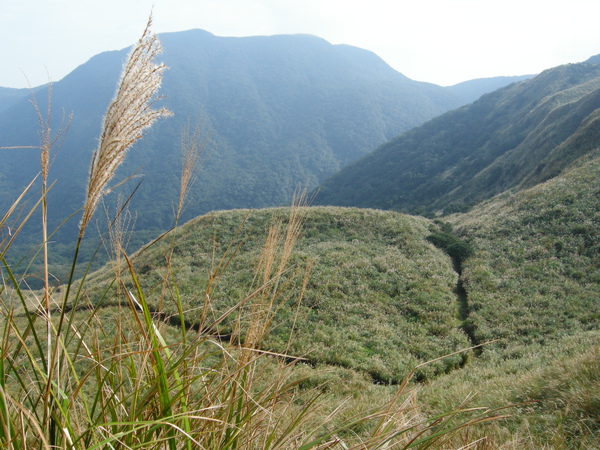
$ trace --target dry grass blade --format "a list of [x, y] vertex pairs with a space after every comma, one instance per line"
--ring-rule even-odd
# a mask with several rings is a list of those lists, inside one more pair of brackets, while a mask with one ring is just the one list
[[[15, 212], [27, 193], [36, 181], [37, 177], [36, 176], [21, 193], [17, 199], [13, 203], [5, 214], [0, 219], [0, 256], [4, 256], [5, 253], [10, 246], [12, 242], [18, 234], [20, 230], [25, 224], [26, 220], [21, 223], [16, 229], [12, 230], [9, 221], [11, 215]], [[31, 210], [27, 216], [27, 218], [33, 213], [34, 207]]]
[[[251, 320], [246, 331], [244, 342], [247, 349], [258, 348], [268, 330], [283, 299], [282, 295], [285, 290], [285, 283], [281, 280], [290, 269], [289, 262], [295, 245], [300, 236], [304, 219], [303, 215], [306, 196], [302, 193], [294, 196], [293, 204], [290, 210], [287, 225], [279, 218], [275, 218], [269, 229], [266, 241], [259, 258], [255, 275], [255, 281], [261, 286], [259, 294], [254, 300], [250, 314]], [[306, 271], [311, 269], [307, 266]]]
[[201, 160], [210, 155], [204, 155], [204, 150], [208, 147], [210, 138], [209, 133], [205, 130], [206, 122], [203, 117], [199, 117], [192, 131], [189, 120], [182, 133], [181, 143], [182, 155], [182, 167], [180, 185], [180, 192], [176, 215], [176, 223], [180, 217], [185, 206], [188, 195], [197, 177], [196, 170], [200, 164]]
[[152, 109], [162, 78], [162, 74], [165, 68], [164, 64], [155, 64], [155, 58], [161, 51], [160, 43], [156, 35], [150, 32], [151, 17], [144, 33], [130, 54], [124, 68], [115, 98], [109, 106], [104, 121], [99, 145], [93, 154], [83, 215], [80, 225], [80, 236], [82, 236], [102, 196], [108, 192], [106, 186], [123, 160], [126, 152], [137, 140], [141, 138], [145, 129], [151, 126], [156, 119], [172, 114], [165, 108]]

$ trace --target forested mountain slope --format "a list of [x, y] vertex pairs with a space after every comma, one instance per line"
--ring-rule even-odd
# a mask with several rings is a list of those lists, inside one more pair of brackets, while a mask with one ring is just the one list
[[478, 101], [434, 119], [422, 126], [408, 132], [345, 168], [324, 182], [315, 201], [319, 204], [371, 207], [424, 213], [461, 211], [508, 189], [516, 190], [532, 186], [557, 175], [577, 158], [596, 148], [600, 134], [600, 65], [582, 63], [563, 66], [548, 70], [533, 78], [482, 96]]

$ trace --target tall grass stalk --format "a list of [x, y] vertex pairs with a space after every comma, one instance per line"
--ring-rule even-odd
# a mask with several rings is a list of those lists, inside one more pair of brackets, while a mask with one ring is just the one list
[[[155, 63], [155, 58], [161, 51], [160, 40], [149, 30], [153, 19], [150, 17], [143, 34], [127, 58], [115, 97], [109, 106], [104, 118], [99, 145], [93, 153], [82, 217], [79, 228], [79, 234], [62, 308], [63, 312], [68, 301], [79, 250], [86, 229], [100, 201], [111, 190], [107, 186], [119, 165], [123, 162], [126, 152], [158, 118], [172, 115], [166, 108], [155, 110], [151, 108], [156, 100], [156, 94], [160, 86], [165, 65]], [[61, 315], [60, 330], [62, 323], [63, 315]]]
[[82, 237], [102, 197], [111, 190], [107, 187], [117, 168], [123, 161], [127, 150], [142, 137], [144, 130], [150, 127], [157, 118], [170, 116], [171, 112], [164, 107], [156, 110], [152, 109], [156, 94], [160, 86], [165, 65], [155, 63], [155, 58], [161, 51], [160, 40], [150, 31], [151, 17], [142, 36], [131, 52], [124, 67], [114, 100], [110, 104], [104, 119], [99, 145], [93, 154], [86, 195], [80, 227], [80, 236]]
[[61, 341], [65, 309], [70, 299], [69, 294], [81, 240], [101, 198], [109, 190], [105, 188], [124, 157], [126, 150], [141, 137], [144, 129], [148, 127], [159, 117], [170, 115], [166, 109], [152, 110], [154, 96], [160, 85], [164, 65], [158, 65], [154, 63], [155, 56], [160, 52], [160, 44], [155, 35], [150, 32], [151, 18], [141, 38], [128, 57], [115, 98], [109, 107], [105, 118], [99, 146], [94, 153], [77, 246], [73, 260], [73, 265], [60, 311], [58, 327], [53, 331], [52, 317], [51, 292], [48, 261], [48, 209], [47, 202], [48, 180], [51, 158], [51, 148], [65, 133], [68, 126], [61, 126], [56, 136], [52, 138], [50, 117], [52, 84], [48, 87], [47, 113], [45, 119], [33, 94], [32, 100], [40, 125], [40, 144], [39, 148], [41, 164], [41, 216], [43, 268], [43, 311], [46, 324], [45, 383], [45, 395], [43, 402], [45, 409], [43, 422], [51, 444], [57, 440], [56, 418], [57, 414], [53, 410], [56, 399], [51, 395], [55, 385], [61, 391], [60, 347], [64, 345]]
[[[66, 135], [72, 116], [65, 122], [64, 114], [60, 127], [53, 137], [51, 127], [52, 81], [47, 84], [47, 110], [44, 117], [33, 90], [31, 90], [31, 100], [39, 122], [39, 146], [2, 147], [6, 149], [24, 149], [31, 148], [38, 149], [40, 153], [41, 195], [40, 194], [41, 209], [42, 255], [43, 299], [43, 311], [46, 321], [47, 361], [51, 360], [52, 337], [51, 322], [51, 293], [48, 252], [48, 208], [47, 204], [48, 184], [48, 178], [51, 162], [51, 151], [55, 144]], [[47, 364], [47, 378], [49, 383], [52, 378], [52, 366]], [[51, 400], [48, 395], [46, 404], [50, 406]], [[49, 408], [45, 414], [50, 415]], [[47, 386], [48, 393], [50, 386]]]
[[123, 261], [135, 223], [137, 216], [131, 213], [128, 206], [128, 201], [123, 201], [123, 197], [120, 193], [117, 197], [115, 212], [115, 216], [111, 219], [109, 208], [105, 205], [106, 222], [109, 224], [108, 229], [108, 242], [104, 244], [106, 252], [112, 257], [112, 263], [115, 276], [116, 293], [117, 299], [121, 299], [121, 276], [125, 269]]
[[178, 225], [188, 200], [190, 191], [198, 176], [198, 170], [201, 166], [201, 162], [210, 156], [209, 146], [210, 134], [207, 128], [206, 120], [201, 115], [196, 122], [192, 130], [189, 120], [182, 132], [181, 139], [182, 165], [180, 181], [180, 187], [179, 196], [175, 213], [175, 226]]

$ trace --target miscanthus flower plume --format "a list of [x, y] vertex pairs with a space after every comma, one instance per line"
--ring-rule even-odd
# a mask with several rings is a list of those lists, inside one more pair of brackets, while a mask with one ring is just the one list
[[155, 58], [161, 51], [160, 42], [155, 34], [150, 31], [151, 18], [142, 36], [131, 52], [124, 67], [115, 97], [109, 106], [105, 116], [99, 144], [93, 155], [82, 219], [80, 225], [80, 237], [82, 237], [102, 197], [111, 190], [107, 185], [124, 158], [127, 150], [142, 136], [145, 129], [151, 126], [156, 119], [173, 114], [165, 108], [153, 109], [153, 105], [157, 99], [156, 94], [160, 86], [165, 65], [156, 63]]

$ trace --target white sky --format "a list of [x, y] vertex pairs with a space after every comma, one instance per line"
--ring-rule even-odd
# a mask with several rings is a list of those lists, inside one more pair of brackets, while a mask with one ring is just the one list
[[600, 0], [199, 0], [0, 0], [0, 87], [27, 87], [26, 75], [33, 87], [50, 80], [57, 81], [99, 52], [124, 48], [134, 43], [142, 32], [151, 9], [154, 4], [154, 30], [158, 33], [200, 28], [219, 36], [240, 36], [300, 33], [314, 34], [335, 44], [344, 43], [371, 50], [400, 72], [412, 79], [446, 85], [481, 77], [531, 74], [565, 63], [582, 61], [600, 52]]

